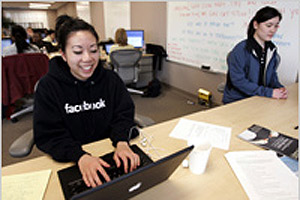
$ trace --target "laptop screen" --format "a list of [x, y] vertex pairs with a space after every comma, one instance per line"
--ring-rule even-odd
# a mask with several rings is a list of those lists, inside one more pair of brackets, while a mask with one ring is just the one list
[[108, 55], [110, 52], [110, 50], [113, 45], [114, 44], [105, 44], [105, 50]]
[[3, 49], [6, 47], [11, 45], [12, 44], [12, 40], [9, 38], [2, 38], [2, 43], [1, 41], [2, 47], [2, 55], [3, 53]]

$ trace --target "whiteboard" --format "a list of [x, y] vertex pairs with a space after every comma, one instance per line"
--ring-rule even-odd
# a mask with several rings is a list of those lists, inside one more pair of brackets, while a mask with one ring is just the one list
[[278, 46], [278, 51], [281, 57], [281, 62], [278, 71], [280, 81], [284, 84], [295, 82], [297, 72], [299, 65], [299, 2], [294, 0], [284, 1], [231, 1], [212, 1], [190, 2], [168, 2], [167, 9], [167, 51], [169, 60], [196, 67], [200, 67], [203, 65], [210, 66], [213, 71], [225, 73], [227, 71], [226, 56], [235, 45], [242, 40], [247, 38], [247, 32], [248, 24], [257, 11], [262, 7], [268, 5], [277, 8], [281, 13], [283, 17], [280, 23], [280, 27], [272, 40]]

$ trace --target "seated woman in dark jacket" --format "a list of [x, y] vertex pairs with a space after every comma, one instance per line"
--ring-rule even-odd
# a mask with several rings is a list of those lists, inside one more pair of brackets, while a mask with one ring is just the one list
[[274, 8], [268, 6], [259, 10], [250, 22], [248, 29], [248, 38], [236, 45], [227, 58], [228, 66], [227, 82], [224, 90], [223, 103], [228, 103], [232, 102], [256, 95], [261, 96], [270, 97], [278, 99], [287, 99], [287, 89], [279, 82], [276, 70], [280, 61], [276, 46], [271, 41], [279, 26], [282, 17], [280, 13]]
[[124, 84], [117, 74], [113, 71], [104, 69], [99, 61], [99, 57], [98, 36], [94, 28], [89, 24], [82, 20], [69, 17], [62, 22], [58, 19], [61, 24], [57, 32], [57, 39], [62, 52], [62, 57], [58, 56], [51, 59], [48, 73], [40, 81], [35, 96], [34, 121], [34, 139], [38, 148], [43, 151], [49, 154], [57, 161], [72, 161], [77, 163], [81, 172], [86, 185], [94, 187], [102, 183], [96, 172], [99, 171], [108, 182], [110, 179], [104, 168], [110, 165], [103, 160], [83, 150], [82, 145], [107, 138], [110, 138], [116, 149], [113, 157], [118, 167], [120, 167], [123, 161], [125, 173], [126, 172], [130, 161], [130, 172], [140, 164], [139, 156], [132, 151], [128, 144], [132, 129], [135, 125], [134, 120], [134, 104]]

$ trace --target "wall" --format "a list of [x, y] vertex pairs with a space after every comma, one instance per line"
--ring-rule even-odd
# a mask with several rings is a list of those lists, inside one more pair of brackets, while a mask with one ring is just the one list
[[80, 2], [76, 2], [76, 6], [77, 16], [85, 21], [89, 23], [91, 23], [91, 19], [90, 6], [90, 2], [86, 1], [78, 1]]
[[105, 39], [104, 21], [104, 17], [103, 2], [90, 2], [91, 21], [91, 23], [95, 28], [100, 38], [100, 40], [103, 39]]
[[105, 34], [106, 38], [113, 38], [115, 37], [115, 33], [118, 28], [130, 29], [130, 15], [131, 15], [130, 11], [130, 7], [131, 3], [128, 1], [116, 2], [110, 1], [106, 1], [103, 3], [104, 9], [104, 20]]
[[57, 16], [63, 15], [66, 14], [70, 16], [75, 17], [77, 16], [76, 5], [76, 3], [72, 2], [68, 2], [70, 3], [67, 3], [62, 6], [58, 9], [57, 10]]
[[145, 42], [148, 43], [154, 43], [159, 44], [165, 47], [166, 45], [166, 3], [164, 2], [154, 2], [156, 3], [150, 2], [132, 2], [131, 5], [131, 29], [143, 29], [145, 32]]
[[47, 12], [47, 17], [49, 28], [50, 29], [56, 30], [55, 29], [55, 21], [57, 17], [57, 12], [52, 10], [48, 11]]
[[[50, 27], [49, 24], [47, 17], [47, 13], [51, 13], [51, 11], [41, 10], [35, 10], [31, 11], [26, 9], [11, 9], [7, 8], [9, 9], [3, 9], [3, 16], [4, 16], [11, 19], [16, 23], [19, 24], [25, 28], [26, 28], [29, 26], [31, 26], [33, 28], [48, 28]], [[41, 24], [39, 23], [43, 23], [43, 27]]]
[[212, 101], [218, 104], [222, 104], [222, 93], [218, 92], [217, 89], [218, 85], [226, 80], [226, 76], [222, 73], [215, 73], [205, 72], [196, 68], [190, 66], [186, 66], [178, 63], [172, 62], [163, 62], [163, 70], [158, 74], [158, 78], [163, 82], [182, 90], [192, 94], [197, 95], [198, 89], [201, 88], [205, 89], [211, 92], [213, 97], [212, 96]]
[[[212, 92], [213, 97], [213, 101], [218, 104], [222, 104], [222, 94], [217, 91], [217, 87], [219, 83], [224, 82], [226, 78], [224, 74], [214, 74], [202, 71], [189, 66], [184, 65], [173, 62], [163, 62], [162, 71], [158, 71], [157, 77], [163, 82], [167, 84], [192, 94], [197, 95], [198, 88], [203, 88]], [[132, 29], [145, 29], [145, 35], [146, 43], [153, 43], [161, 45], [166, 47], [166, 34], [167, 28], [166, 24], [167, 20], [167, 7], [166, 2], [131, 2], [131, 25]]]

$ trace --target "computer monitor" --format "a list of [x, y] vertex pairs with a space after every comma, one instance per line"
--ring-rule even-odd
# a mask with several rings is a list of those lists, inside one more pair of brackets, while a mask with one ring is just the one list
[[1, 51], [3, 55], [3, 49], [6, 47], [11, 45], [12, 43], [12, 42], [11, 38], [2, 38], [2, 43], [1, 41], [2, 47]]
[[143, 48], [144, 42], [144, 30], [126, 30], [127, 35], [128, 39], [128, 44], [130, 44], [134, 46], [136, 48]]

